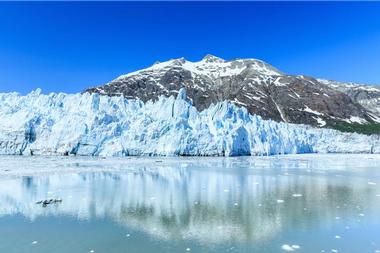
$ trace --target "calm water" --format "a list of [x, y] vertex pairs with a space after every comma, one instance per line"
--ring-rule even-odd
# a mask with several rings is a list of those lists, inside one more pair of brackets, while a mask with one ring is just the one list
[[[271, 253], [291, 251], [298, 252], [346, 252], [351, 253], [380, 252], [380, 156], [352, 155], [300, 155], [265, 158], [138, 158], [103, 159], [97, 158], [0, 157], [0, 252], [47, 252], [97, 252], [114, 253], [129, 252], [133, 253], [156, 252], [253, 252]], [[63, 201], [43, 207], [36, 201], [59, 198]]]

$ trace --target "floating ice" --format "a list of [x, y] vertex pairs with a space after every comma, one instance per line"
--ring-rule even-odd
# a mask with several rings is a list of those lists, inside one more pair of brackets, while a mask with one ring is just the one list
[[294, 251], [294, 250], [290, 245], [284, 244], [284, 246], [283, 244], [281, 248], [286, 251]]
[[196, 155], [219, 156], [287, 154], [302, 153], [380, 153], [380, 140], [378, 136], [369, 136], [352, 133], [343, 133], [334, 130], [313, 128], [309, 126], [279, 123], [249, 114], [245, 107], [240, 108], [227, 101], [217, 103], [200, 112], [186, 98], [186, 92], [182, 89], [177, 97], [161, 97], [156, 101], [143, 102], [139, 100], [128, 100], [122, 97], [110, 97], [97, 94], [74, 94], [52, 93], [48, 95], [42, 95], [40, 89], [25, 96], [14, 93], [0, 93], [0, 154], [43, 155], [83, 155], [106, 156], [149, 155]]
[[285, 244], [281, 246], [282, 250], [287, 251], [294, 251], [300, 249], [300, 246], [298, 245], [291, 245]]

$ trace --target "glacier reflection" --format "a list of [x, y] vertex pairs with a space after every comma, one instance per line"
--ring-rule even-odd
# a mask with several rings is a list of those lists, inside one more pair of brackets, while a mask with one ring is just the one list
[[[348, 173], [342, 164], [348, 161], [331, 159], [322, 163], [311, 159], [301, 160], [253, 158], [221, 159], [172, 159], [122, 160], [102, 161], [98, 159], [90, 161], [82, 160], [37, 160], [37, 166], [29, 158], [14, 163], [32, 166], [34, 174], [27, 170], [12, 174], [16, 169], [6, 169], [2, 166], [3, 174], [0, 178], [0, 216], [20, 214], [32, 220], [40, 216], [50, 216], [65, 215], [82, 219], [107, 218], [125, 226], [132, 227], [164, 240], [191, 239], [206, 243], [218, 243], [228, 241], [253, 242], [266, 241], [291, 228], [306, 229], [313, 227], [328, 227], [333, 225], [338, 218], [347, 220], [356, 219], [359, 212], [366, 212], [366, 219], [379, 220], [380, 199], [377, 195], [380, 185], [368, 184], [368, 178], [377, 181], [379, 174], [367, 174], [365, 163], [354, 167], [361, 169], [359, 177], [352, 168]], [[51, 205], [45, 208], [35, 204], [37, 200], [62, 197], [63, 203]], [[368, 161], [367, 166], [378, 166], [378, 159]], [[322, 169], [326, 166], [334, 167], [333, 161], [339, 165], [330, 170]], [[35, 170], [42, 164], [50, 169]], [[64, 167], [63, 171], [56, 170], [59, 166]]]

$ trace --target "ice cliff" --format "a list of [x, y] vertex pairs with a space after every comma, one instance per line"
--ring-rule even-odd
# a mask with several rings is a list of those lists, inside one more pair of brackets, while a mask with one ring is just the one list
[[318, 129], [307, 126], [279, 123], [269, 120], [263, 120], [260, 116], [250, 115], [244, 107], [240, 108], [229, 102], [223, 102], [212, 104], [206, 109], [200, 112], [195, 108], [187, 97], [185, 89], [181, 89], [176, 97], [161, 97], [156, 101], [143, 102], [139, 100], [128, 100], [123, 97], [112, 97], [86, 93], [82, 94], [55, 94], [43, 95], [39, 89], [25, 96], [14, 93], [0, 93], [0, 154], [35, 155], [67, 155], [71, 154], [82, 155], [115, 156], [140, 155], [185, 155], [208, 156], [263, 155], [298, 153], [380, 153], [380, 136], [369, 136], [352, 133], [343, 133], [329, 129]]

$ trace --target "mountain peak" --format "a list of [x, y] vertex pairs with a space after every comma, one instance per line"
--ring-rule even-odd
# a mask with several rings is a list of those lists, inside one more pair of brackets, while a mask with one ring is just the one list
[[183, 57], [175, 59], [174, 60], [173, 58], [172, 63], [174, 63], [174, 65], [179, 65], [180, 66], [185, 63], [186, 63], [186, 59]]
[[[363, 123], [370, 123], [377, 119], [380, 123], [380, 110], [368, 110], [354, 101], [356, 96], [352, 99], [345, 93], [346, 89], [342, 92], [333, 85], [326, 85], [315, 79], [302, 76], [286, 75], [269, 64], [260, 60], [250, 58], [246, 59], [225, 60], [213, 55], [206, 55], [202, 60], [195, 62], [188, 61], [183, 58], [172, 59], [119, 77], [103, 86], [88, 89], [89, 92], [111, 95], [124, 95], [124, 97], [134, 99], [138, 98], [144, 101], [155, 99], [162, 95], [169, 96], [173, 95], [181, 99], [188, 98], [201, 111], [210, 105], [227, 99], [237, 105], [246, 107], [250, 113], [259, 115], [266, 119], [292, 123], [307, 124], [315, 126], [334, 127], [340, 124]], [[370, 90], [366, 88], [355, 91], [362, 98], [370, 99], [380, 97], [380, 92]]]
[[225, 60], [219, 57], [209, 54], [208, 54], [201, 60], [206, 62], [208, 63], [212, 63], [216, 62], [221, 63], [225, 62]]

